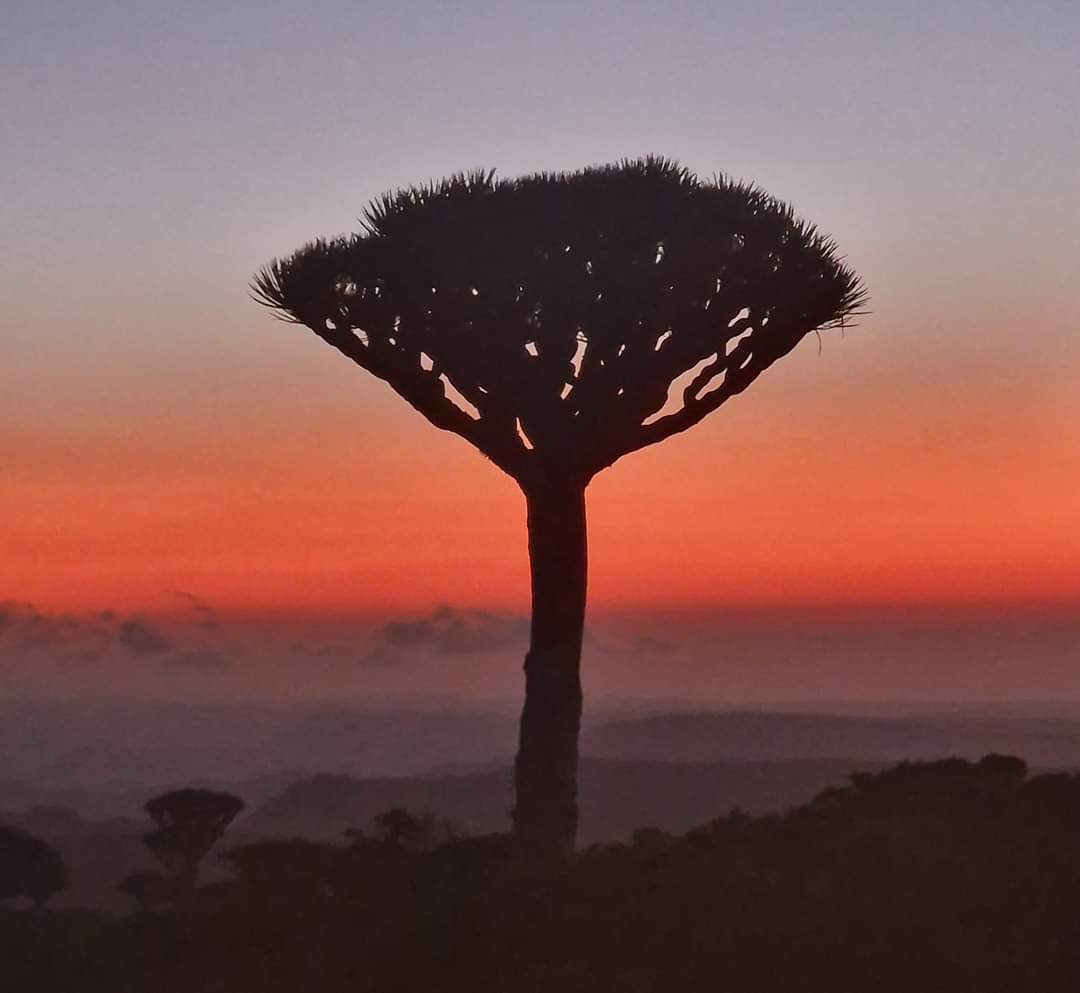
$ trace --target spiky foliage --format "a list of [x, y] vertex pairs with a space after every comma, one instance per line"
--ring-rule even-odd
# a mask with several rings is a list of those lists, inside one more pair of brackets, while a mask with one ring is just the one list
[[834, 243], [761, 189], [724, 178], [704, 181], [670, 160], [653, 157], [569, 173], [541, 173], [507, 181], [482, 170], [386, 194], [367, 206], [358, 235], [316, 242], [260, 271], [252, 285], [256, 298], [291, 320], [306, 325], [366, 370], [384, 380], [434, 424], [463, 436], [514, 477], [526, 483], [532, 472], [566, 471], [585, 481], [621, 456], [687, 429], [741, 390], [812, 331], [841, 325], [857, 312], [865, 296], [858, 279], [840, 260]]

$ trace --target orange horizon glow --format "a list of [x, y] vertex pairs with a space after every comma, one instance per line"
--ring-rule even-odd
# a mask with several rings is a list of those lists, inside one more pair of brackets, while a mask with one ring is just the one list
[[[605, 5], [351, 5], [345, 32], [339, 6], [68, 4], [37, 3], [4, 20], [5, 168], [0, 174], [3, 352], [0, 358], [0, 598], [36, 603], [43, 611], [168, 610], [170, 591], [186, 591], [240, 617], [420, 617], [441, 603], [524, 614], [530, 604], [524, 504], [512, 481], [303, 328], [276, 322], [248, 296], [253, 272], [314, 238], [354, 231], [366, 204], [386, 190], [478, 167], [509, 177], [656, 154], [673, 157], [703, 178], [718, 173], [757, 184], [831, 237], [870, 295], [859, 325], [808, 339], [702, 424], [605, 470], [590, 486], [589, 616], [702, 614], [736, 610], [1080, 611], [1080, 211], [1077, 4], [926, 4], [918, 13], [893, 4], [816, 4], [810, 17], [766, 5], [642, 4], [616, 19]], [[356, 38], [379, 37], [358, 59]]]
[[[976, 364], [965, 374], [980, 379], [958, 389], [918, 381], [882, 360], [877, 327], [831, 340], [820, 357], [812, 340], [701, 426], [624, 461], [597, 477], [590, 488], [590, 612], [703, 611], [739, 607], [986, 603], [1023, 611], [1024, 604], [1080, 602], [1080, 422], [1060, 418], [1076, 404], [1046, 385], [1023, 403], [993, 408], [982, 399], [995, 387], [995, 368]], [[65, 610], [124, 605], [164, 590], [185, 590], [237, 612], [323, 615], [421, 610], [440, 602], [522, 611], [529, 599], [523, 500], [513, 483], [456, 437], [435, 430], [381, 385], [295, 328], [287, 329], [311, 367], [248, 386], [257, 395], [247, 418], [231, 417], [237, 397], [227, 388], [213, 399], [231, 410], [215, 422], [213, 408], [132, 421], [115, 412], [89, 424], [68, 418], [0, 428], [9, 474], [0, 496], [4, 532], [0, 595]], [[304, 393], [304, 375], [324, 377]]]

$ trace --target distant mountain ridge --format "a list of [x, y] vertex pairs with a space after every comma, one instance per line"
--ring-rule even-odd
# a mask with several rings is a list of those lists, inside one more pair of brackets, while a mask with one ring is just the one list
[[[877, 765], [847, 761], [812, 761], [697, 763], [632, 762], [584, 758], [580, 768], [581, 844], [626, 839], [637, 828], [651, 826], [679, 833], [738, 808], [754, 813], [779, 811], [804, 802], [827, 787], [845, 783], [851, 772], [877, 769]], [[217, 850], [263, 838], [298, 837], [344, 844], [346, 828], [368, 828], [375, 816], [395, 806], [446, 818], [460, 830], [477, 833], [508, 830], [512, 796], [513, 768], [504, 763], [499, 769], [457, 774], [362, 779], [340, 774], [324, 774], [277, 781], [284, 788], [267, 798], [273, 780], [234, 784], [236, 792], [248, 801], [248, 811], [235, 822]], [[26, 830], [54, 845], [70, 866], [72, 887], [57, 897], [56, 906], [96, 906], [121, 912], [130, 902], [117, 891], [116, 883], [128, 873], [154, 867], [141, 838], [150, 825], [144, 814], [124, 817], [82, 816], [72, 808], [34, 806], [17, 810], [0, 796], [0, 821]], [[207, 881], [227, 877], [226, 867], [212, 855], [205, 861], [203, 877]], [[135, 807], [158, 789], [125, 798], [125, 807]], [[31, 792], [13, 793], [15, 799], [32, 800]]]
[[[614, 760], [585, 757], [580, 764], [579, 780], [581, 819], [579, 839], [582, 844], [626, 839], [634, 829], [649, 826], [680, 832], [738, 808], [755, 813], [782, 810], [806, 801], [828, 786], [843, 785], [852, 772], [878, 769], [880, 765], [850, 760], [683, 763]], [[346, 828], [367, 826], [375, 815], [395, 806], [440, 815], [471, 834], [508, 830], [513, 797], [513, 771], [507, 766], [497, 770], [458, 775], [360, 779], [339, 775], [321, 775], [300, 779], [237, 822], [242, 831], [258, 836], [303, 837], [329, 841], [341, 840]]]
[[144, 803], [152, 797], [170, 789], [188, 787], [204, 788], [233, 793], [242, 797], [249, 806], [256, 806], [308, 774], [301, 770], [283, 770], [244, 780], [223, 780], [210, 776], [163, 782], [150, 786], [141, 786], [124, 789], [56, 788], [22, 780], [0, 779], [0, 811], [29, 812], [35, 808], [72, 810], [88, 821], [104, 821], [127, 818], [142, 819]]
[[305, 707], [88, 702], [47, 704], [0, 701], [0, 781], [18, 782], [56, 793], [105, 793], [146, 792], [160, 786], [212, 780], [237, 783], [280, 774], [281, 770], [325, 771], [358, 775], [418, 775], [438, 765], [483, 763], [512, 756], [516, 741], [516, 717], [495, 711], [386, 708]]
[[1064, 717], [987, 716], [978, 712], [892, 717], [756, 711], [734, 711], [669, 714], [609, 720], [587, 730], [582, 738], [582, 752], [592, 756], [677, 762], [702, 762], [725, 760], [846, 759], [881, 763], [956, 756], [974, 759], [993, 752], [1022, 756], [1030, 765], [1048, 768], [1080, 766], [1080, 720]]
[[[296, 708], [249, 705], [185, 705], [77, 703], [42, 705], [0, 702], [0, 808], [23, 809], [36, 803], [68, 805], [93, 818], [134, 813], [146, 797], [163, 787], [190, 784], [251, 784], [295, 769], [294, 777], [320, 772], [370, 779], [495, 770], [510, 763], [516, 747], [516, 715], [498, 710]], [[770, 709], [658, 711], [655, 703], [618, 710], [593, 709], [586, 715], [581, 754], [599, 758], [679, 762], [821, 759], [882, 763], [953, 755], [974, 758], [992, 752], [1013, 753], [1042, 768], [1080, 767], [1080, 714], [1018, 704], [1013, 709], [963, 706], [893, 716]], [[256, 787], [246, 786], [256, 803], [268, 795]]]

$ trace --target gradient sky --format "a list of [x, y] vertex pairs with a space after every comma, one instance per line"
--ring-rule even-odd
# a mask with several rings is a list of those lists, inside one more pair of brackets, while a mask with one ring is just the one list
[[1062, 2], [844, 3], [278, 3], [14, 2], [0, 12], [0, 292], [4, 302], [0, 397], [0, 594], [47, 611], [140, 610], [168, 591], [188, 591], [234, 613], [424, 616], [441, 602], [521, 613], [528, 601], [522, 501], [512, 483], [456, 437], [436, 431], [389, 391], [302, 329], [275, 322], [246, 296], [251, 272], [313, 236], [351, 230], [365, 202], [385, 188], [483, 164], [507, 175], [661, 152], [706, 175], [718, 170], [760, 183], [834, 236], [871, 291], [870, 313], [856, 329], [810, 339], [707, 422], [600, 475], [590, 489], [592, 615], [706, 613], [750, 606], [992, 602], [1016, 613], [1036, 603], [1080, 604], [1080, 59], [1080, 5]]

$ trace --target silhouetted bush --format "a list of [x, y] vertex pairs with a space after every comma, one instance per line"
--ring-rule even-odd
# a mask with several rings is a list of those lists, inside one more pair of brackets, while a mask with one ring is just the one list
[[176, 899], [177, 894], [172, 880], [159, 872], [147, 870], [130, 874], [118, 884], [117, 888], [134, 899], [139, 909], [144, 911], [152, 910], [165, 905]]
[[789, 812], [757, 817], [734, 811], [681, 836], [643, 828], [627, 844], [596, 845], [571, 859], [519, 857], [509, 837], [455, 838], [437, 848], [399, 844], [422, 819], [402, 812], [381, 820], [383, 840], [337, 846], [295, 841], [262, 842], [231, 849], [224, 856], [236, 871], [235, 881], [209, 886], [165, 913], [117, 919], [46, 914], [36, 934], [0, 927], [0, 961], [8, 954], [24, 989], [44, 989], [29, 978], [79, 965], [71, 991], [282, 993], [412, 993], [417, 990], [503, 993], [738, 990], [742, 993], [907, 993], [1073, 993], [1080, 988], [1080, 776], [1062, 773], [1028, 776], [1020, 760], [991, 755], [980, 762], [907, 763], [880, 773], [853, 776], [850, 783]]
[[52, 895], [68, 887], [68, 873], [63, 861], [57, 852], [45, 842], [25, 832], [6, 825], [0, 825], [0, 900], [16, 897], [20, 897], [29, 901], [37, 908], [42, 909]]
[[360, 829], [350, 829], [345, 834], [356, 847], [372, 847], [386, 851], [432, 851], [454, 839], [456, 831], [447, 820], [437, 818], [430, 814], [414, 815], [401, 808], [392, 808], [375, 817], [373, 829], [370, 833]]

